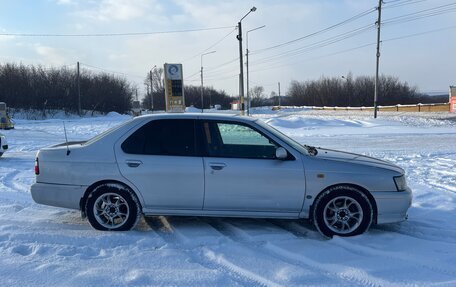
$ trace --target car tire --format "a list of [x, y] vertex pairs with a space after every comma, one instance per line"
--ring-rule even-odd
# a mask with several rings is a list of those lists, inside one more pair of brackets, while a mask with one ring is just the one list
[[0, 152], [0, 158], [3, 154], [3, 152]]
[[110, 183], [97, 186], [89, 195], [86, 201], [85, 210], [90, 225], [97, 230], [124, 231], [132, 229], [138, 223], [141, 213], [141, 208], [138, 200], [136, 196], [129, 188], [120, 184]]
[[373, 221], [373, 209], [369, 200], [365, 194], [356, 188], [348, 186], [337, 186], [329, 189], [319, 195], [315, 201], [313, 211], [313, 222], [318, 231], [325, 236], [331, 238], [335, 235], [343, 237], [358, 235], [363, 233], [368, 230]]

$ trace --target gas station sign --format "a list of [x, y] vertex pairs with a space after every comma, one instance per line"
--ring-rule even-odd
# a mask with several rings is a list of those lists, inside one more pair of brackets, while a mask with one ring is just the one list
[[185, 109], [185, 105], [183, 85], [183, 77], [182, 64], [172, 64], [164, 63], [164, 69], [165, 73], [164, 73], [166, 105], [166, 112], [183, 112]]

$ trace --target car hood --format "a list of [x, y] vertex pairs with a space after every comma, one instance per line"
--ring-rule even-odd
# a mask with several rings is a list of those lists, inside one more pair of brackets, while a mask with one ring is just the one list
[[317, 148], [318, 153], [317, 153], [316, 157], [322, 159], [336, 161], [346, 162], [356, 164], [386, 169], [394, 171], [403, 174], [404, 170], [398, 166], [390, 162], [370, 157], [358, 154], [327, 149], [321, 148]]

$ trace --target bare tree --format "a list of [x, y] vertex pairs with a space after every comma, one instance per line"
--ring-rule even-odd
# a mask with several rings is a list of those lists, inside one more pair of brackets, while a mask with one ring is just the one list
[[264, 91], [264, 87], [260, 86], [254, 86], [250, 91], [251, 105], [252, 107], [261, 106], [264, 104], [264, 97], [265, 99]]

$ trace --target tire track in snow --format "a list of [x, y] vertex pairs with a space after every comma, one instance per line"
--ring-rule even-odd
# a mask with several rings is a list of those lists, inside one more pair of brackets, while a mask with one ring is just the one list
[[[397, 264], [397, 260], [407, 263], [408, 267], [409, 265], [420, 267], [416, 269], [423, 268], [446, 275], [453, 277], [456, 277], [456, 271], [452, 265], [450, 268], [445, 268], [436, 262], [433, 262], [432, 258], [428, 258], [422, 259], [418, 257], [409, 255], [405, 252], [399, 253], [392, 251], [382, 250], [378, 250], [365, 244], [363, 245], [349, 242], [351, 241], [340, 237], [332, 239], [332, 243], [343, 248], [348, 251], [353, 253], [363, 255], [372, 256], [376, 258], [380, 258], [379, 261], [384, 262], [390, 262], [392, 265]], [[388, 259], [390, 260], [383, 260]]]
[[397, 224], [382, 225], [378, 225], [374, 227], [371, 227], [371, 230], [378, 230], [383, 232], [394, 233], [404, 236], [411, 237], [416, 239], [428, 241], [433, 242], [440, 242], [450, 244], [456, 244], [456, 230], [452, 230], [448, 229], [443, 233], [441, 228], [437, 228], [434, 226], [425, 224], [420, 222], [409, 220], [409, 221]]
[[14, 170], [11, 171], [6, 173], [4, 176], [0, 177], [0, 182], [6, 188], [12, 191], [26, 192], [29, 190], [30, 186], [29, 184], [24, 183], [24, 178], [30, 178], [30, 181], [32, 181], [33, 175], [27, 176], [28, 171]]
[[[359, 269], [346, 267], [341, 265], [321, 263], [310, 258], [300, 255], [293, 251], [289, 251], [275, 244], [274, 242], [284, 242], [277, 238], [270, 241], [257, 241], [244, 230], [230, 223], [220, 221], [216, 219], [214, 227], [227, 236], [235, 241], [239, 242], [261, 254], [267, 254], [272, 257], [277, 258], [286, 263], [306, 269], [317, 274], [321, 277], [325, 277], [330, 281], [335, 281], [338, 286], [346, 284], [352, 286], [392, 286], [396, 285], [388, 281], [371, 276]], [[299, 244], [301, 243], [306, 244], [307, 239], [301, 237], [293, 240]], [[286, 233], [302, 232], [295, 229], [294, 232], [289, 231]], [[341, 281], [346, 282], [341, 284]], [[330, 283], [323, 285], [330, 285]], [[322, 237], [320, 236], [320, 242]]]
[[[265, 281], [256, 276], [253, 276], [235, 267], [234, 263], [229, 265], [229, 261], [223, 259], [223, 257], [217, 254], [204, 245], [198, 247], [198, 244], [192, 243], [192, 239], [196, 239], [193, 234], [186, 236], [185, 231], [177, 226], [176, 221], [173, 225], [173, 217], [168, 217], [161, 216], [157, 217], [146, 217], [146, 221], [149, 226], [170, 245], [171, 248], [176, 247], [185, 254], [189, 259], [205, 268], [218, 271], [229, 279], [242, 286], [271, 286], [269, 285], [262, 285]], [[190, 220], [197, 223], [199, 228], [201, 223], [206, 224], [198, 218], [188, 218], [184, 217], [180, 220]], [[218, 232], [215, 228], [213, 232]]]
[[434, 153], [400, 157], [399, 159], [389, 159], [406, 168], [407, 172], [406, 173], [408, 179], [412, 178], [419, 183], [425, 186], [436, 188], [443, 191], [456, 194], [456, 153], [452, 152], [453, 153]]
[[269, 286], [273, 287], [278, 286], [283, 286], [265, 278], [260, 275], [256, 274], [241, 267], [227, 259], [222, 255], [218, 254], [206, 247], [203, 248], [205, 257], [221, 266], [242, 277], [248, 279], [256, 286]]

